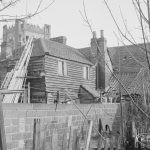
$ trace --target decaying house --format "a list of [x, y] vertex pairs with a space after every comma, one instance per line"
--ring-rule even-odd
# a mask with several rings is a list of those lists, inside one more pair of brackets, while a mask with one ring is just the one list
[[[105, 93], [108, 101], [109, 98], [114, 99], [118, 97], [119, 87], [119, 83], [116, 79], [112, 73], [119, 78], [126, 89], [132, 93], [136, 92], [143, 93], [143, 89], [149, 89], [149, 84], [147, 74], [147, 70], [143, 69], [146, 64], [146, 57], [145, 52], [141, 50], [142, 44], [137, 45], [139, 46], [131, 45], [127, 46], [111, 47], [107, 47], [107, 42], [103, 35], [103, 31], [100, 32], [100, 37], [97, 38], [96, 33], [97, 32], [93, 32], [93, 36], [89, 47], [78, 49], [68, 46], [66, 37], [63, 36], [52, 38], [51, 37], [50, 25], [46, 25], [42, 28], [34, 25], [28, 24], [21, 20], [16, 20], [15, 25], [11, 27], [3, 26], [3, 41], [1, 47], [0, 77], [1, 84], [7, 72], [8, 72], [13, 68], [20, 56], [23, 50], [25, 44], [29, 37], [34, 36], [34, 44], [33, 48], [32, 53], [28, 67], [28, 73], [26, 78], [25, 76], [26, 82], [25, 87], [28, 92], [30, 88], [30, 101], [35, 102], [52, 103], [56, 100], [59, 100], [61, 102], [67, 102], [70, 97], [77, 102], [84, 103], [98, 102], [102, 95], [100, 94]], [[127, 94], [125, 90], [121, 87], [121, 92], [124, 96]]]
[[[50, 25], [45, 25], [43, 29], [36, 26], [27, 24], [21, 20], [16, 20], [15, 26], [7, 29], [7, 26], [4, 26], [3, 31], [3, 38], [0, 67], [0, 78], [2, 82], [7, 72], [11, 70], [14, 66], [16, 62], [19, 58], [22, 52], [25, 42], [28, 40], [29, 36], [33, 36], [35, 38], [32, 53], [29, 64], [28, 69], [28, 74], [26, 78], [26, 83], [25, 88], [30, 88], [30, 101], [34, 102], [53, 103], [57, 98], [61, 102], [68, 101], [68, 94], [66, 94], [66, 90], [73, 99], [77, 101], [82, 103], [84, 99], [84, 95], [88, 94], [92, 95], [86, 103], [94, 102], [98, 100], [97, 99], [100, 90], [105, 90], [105, 81], [106, 83], [105, 74], [105, 62], [104, 64], [106, 45], [106, 41], [103, 36], [103, 32], [101, 32], [101, 37], [96, 39], [101, 51], [102, 55], [100, 55], [93, 37], [91, 40], [91, 44], [90, 48], [76, 49], [66, 45], [66, 37], [62, 36], [54, 38], [50, 37]], [[88, 90], [85, 92], [81, 92], [83, 87]]]

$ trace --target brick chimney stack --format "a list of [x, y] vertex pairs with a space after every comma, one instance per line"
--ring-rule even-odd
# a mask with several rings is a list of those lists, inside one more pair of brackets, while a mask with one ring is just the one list
[[93, 61], [96, 61], [96, 59], [95, 59], [97, 55], [97, 43], [96, 45], [97, 40], [96, 31], [93, 31], [93, 36], [91, 40], [91, 52], [93, 57]]
[[91, 40], [91, 50], [93, 57], [94, 62], [97, 63], [96, 70], [96, 89], [99, 90], [100, 90], [104, 91], [105, 89], [105, 53], [107, 49], [106, 42], [107, 44], [107, 42], [104, 36], [104, 31], [102, 30], [100, 30], [100, 37], [98, 38], [96, 37], [96, 33], [94, 30], [93, 34], [93, 38]]
[[93, 31], [93, 38], [96, 38], [96, 31]]
[[104, 38], [104, 30], [100, 30], [100, 34], [101, 38]]

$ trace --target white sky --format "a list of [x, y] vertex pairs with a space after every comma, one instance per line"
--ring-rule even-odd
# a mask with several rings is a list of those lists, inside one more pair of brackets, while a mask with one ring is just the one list
[[[73, 47], [79, 48], [84, 47], [86, 47], [90, 45], [90, 40], [92, 36], [90, 31], [86, 24], [84, 22], [80, 15], [79, 10], [83, 12], [83, 9], [82, 0], [55, 0], [55, 2], [52, 6], [42, 13], [27, 21], [30, 23], [38, 25], [42, 27], [44, 24], [50, 24], [51, 26], [51, 33], [52, 37], [61, 36], [63, 35], [67, 37], [67, 44]], [[85, 0], [86, 9], [89, 20], [92, 26], [93, 30], [97, 32], [97, 37], [101, 36], [100, 35], [100, 30], [102, 29], [104, 30], [104, 34], [107, 40], [108, 44], [108, 46], [116, 46], [117, 44], [117, 40], [113, 32], [119, 33], [118, 32], [118, 31], [103, 1], [104, 0]], [[121, 8], [125, 19], [127, 20], [127, 24], [131, 32], [132, 31], [136, 36], [139, 41], [140, 39], [139, 35], [137, 35], [138, 30], [137, 29], [137, 21], [135, 18], [135, 13], [131, 0], [107, 0], [116, 19], [119, 24], [123, 30], [124, 32], [123, 24], [121, 18], [119, 6]], [[20, 0], [20, 2], [15, 6], [3, 12], [0, 13], [3, 14], [7, 14], [16, 15], [25, 14], [27, 10], [27, 12], [34, 12], [40, 0]], [[43, 0], [44, 2], [41, 7], [42, 8], [46, 6], [50, 1], [51, 0]], [[0, 26], [0, 35], [2, 35], [2, 26], [8, 23], [1, 23]], [[2, 0], [5, 1], [7, 0]]]

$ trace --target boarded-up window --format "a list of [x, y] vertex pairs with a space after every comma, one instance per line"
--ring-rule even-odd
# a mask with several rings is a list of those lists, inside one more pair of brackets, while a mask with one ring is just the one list
[[90, 79], [89, 78], [89, 67], [85, 66], [83, 68], [83, 78], [86, 80]]
[[63, 76], [67, 76], [67, 66], [66, 62], [62, 61], [58, 61], [58, 75]]

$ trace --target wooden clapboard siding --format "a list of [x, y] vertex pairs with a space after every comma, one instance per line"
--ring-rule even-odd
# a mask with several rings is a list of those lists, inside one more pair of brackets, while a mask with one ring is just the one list
[[[82, 85], [87, 85], [93, 88], [95, 88], [95, 68], [89, 65], [90, 69], [90, 76], [89, 80], [87, 80], [83, 79], [83, 67], [88, 65], [81, 63], [73, 61], [65, 60], [67, 64], [67, 76], [59, 76], [58, 73], [58, 60], [63, 60], [52, 56], [46, 55], [45, 56], [41, 56], [31, 57], [28, 67], [28, 76], [35, 76], [40, 78], [31, 79], [27, 79], [26, 83], [30, 82], [31, 90], [31, 102], [46, 102], [46, 100], [51, 101], [53, 102], [56, 97], [57, 90], [58, 91], [60, 91], [60, 97], [61, 101], [63, 101], [68, 98], [64, 92], [64, 89], [68, 89], [72, 96], [72, 97], [77, 98], [78, 96], [79, 86]], [[15, 60], [10, 60], [6, 62], [2, 63], [1, 61], [0, 66], [0, 72], [2, 72], [0, 75], [0, 79], [3, 80], [7, 72], [10, 71], [15, 66], [17, 59], [13, 59]], [[41, 72], [45, 72], [45, 77], [40, 77], [41, 73]], [[46, 94], [45, 90], [46, 91], [47, 91], [51, 93], [51, 94]], [[51, 96], [52, 93], [53, 97]]]
[[7, 71], [7, 62], [5, 61], [3, 62], [1, 62], [0, 65], [0, 87], [6, 75]]
[[27, 82], [30, 82], [31, 90], [31, 102], [34, 103], [40, 102], [45, 103], [46, 103], [46, 94], [45, 89], [46, 91], [45, 84], [45, 77], [41, 77], [41, 73], [44, 72], [44, 58], [43, 56], [40, 56], [36, 57], [31, 57], [28, 68], [28, 76], [35, 76], [39, 78], [28, 79]]
[[[31, 102], [46, 102], [45, 83], [45, 77], [40, 77], [41, 72], [44, 72], [44, 56], [40, 56], [36, 57], [31, 57], [30, 62], [29, 60], [28, 71], [28, 76], [35, 76], [40, 78], [27, 79], [26, 82], [26, 83], [30, 82], [31, 90]], [[18, 59], [14, 59], [12, 60], [8, 60], [1, 62], [0, 63], [0, 79], [1, 83], [2, 83], [4, 79], [7, 72], [11, 71], [14, 67]], [[31, 88], [33, 87], [37, 89], [35, 89]], [[39, 89], [41, 90], [38, 90]]]
[[[45, 71], [46, 75], [45, 78], [46, 90], [52, 92], [53, 97], [49, 96], [51, 97], [48, 96], [48, 101], [53, 101], [56, 97], [56, 93], [57, 91], [61, 91], [61, 94], [65, 96], [64, 91], [64, 89], [67, 89], [71, 91], [75, 91], [77, 95], [77, 93], [78, 89], [79, 91], [79, 86], [84, 84], [88, 85], [93, 88], [95, 88], [95, 68], [91, 66], [81, 63], [73, 61], [65, 60], [64, 60], [67, 64], [67, 76], [59, 76], [58, 73], [58, 60], [63, 60], [61, 59], [47, 55], [45, 55]], [[89, 66], [90, 68], [90, 76], [89, 80], [87, 80], [83, 79], [83, 67], [85, 66]], [[63, 96], [61, 96], [62, 98], [61, 100], [63, 101]]]

